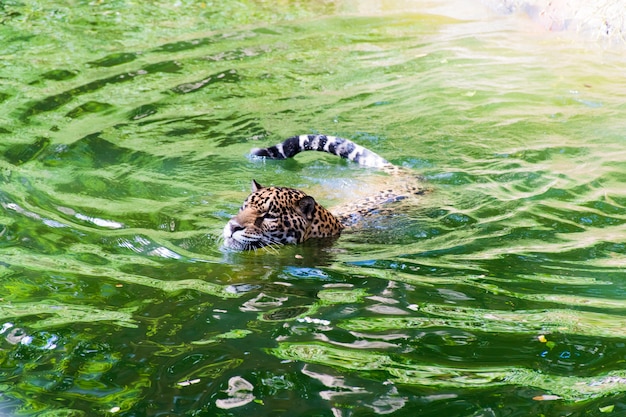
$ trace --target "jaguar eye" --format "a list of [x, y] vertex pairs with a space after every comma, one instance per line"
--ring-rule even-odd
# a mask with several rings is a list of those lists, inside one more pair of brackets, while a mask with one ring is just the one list
[[254, 224], [257, 227], [261, 227], [262, 224], [264, 220], [264, 216], [260, 216], [255, 219]]
[[265, 213], [258, 216], [255, 221], [255, 226], [260, 228], [264, 220], [275, 220], [278, 218], [277, 217], [268, 213]]

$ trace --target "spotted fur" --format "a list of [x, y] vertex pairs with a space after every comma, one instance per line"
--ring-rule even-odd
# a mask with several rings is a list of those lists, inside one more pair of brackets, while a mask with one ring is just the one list
[[260, 149], [254, 149], [250, 152], [256, 156], [277, 159], [290, 158], [303, 151], [319, 151], [334, 154], [365, 166], [377, 168], [389, 173], [392, 178], [401, 178], [402, 186], [389, 188], [387, 183], [379, 184], [371, 187], [372, 193], [362, 201], [357, 201], [335, 209], [333, 214], [315, 201], [312, 197], [297, 189], [281, 187], [264, 187], [253, 180], [252, 192], [245, 200], [238, 214], [231, 219], [224, 227], [224, 243], [226, 247], [237, 250], [250, 250], [272, 245], [293, 244], [301, 243], [312, 238], [324, 238], [339, 235], [343, 229], [354, 225], [366, 216], [380, 210], [383, 205], [405, 199], [409, 196], [422, 194], [425, 189], [418, 184], [418, 178], [412, 174], [407, 176], [402, 169], [390, 163], [375, 153], [347, 139], [332, 136], [318, 135], [302, 135], [289, 138], [277, 145]]
[[301, 243], [311, 238], [323, 238], [338, 235], [344, 227], [330, 212], [305, 193], [297, 189], [281, 187], [264, 187], [253, 180], [252, 192], [244, 202], [238, 214], [227, 223], [224, 229], [224, 245], [232, 249], [241, 250], [256, 249], [265, 246], [283, 244], [294, 244]]

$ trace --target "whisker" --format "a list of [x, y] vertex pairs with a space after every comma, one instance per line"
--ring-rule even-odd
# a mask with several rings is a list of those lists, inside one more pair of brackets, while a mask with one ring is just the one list
[[269, 244], [265, 246], [263, 246], [263, 248], [264, 250], [270, 253], [274, 254], [278, 254], [279, 250], [278, 249], [280, 245], [274, 244]]
[[279, 253], [278, 252], [278, 248], [283, 245], [278, 241], [278, 239], [271, 237], [266, 236], [262, 237], [261, 242], [263, 245], [263, 249], [264, 249], [268, 252], [275, 254]]

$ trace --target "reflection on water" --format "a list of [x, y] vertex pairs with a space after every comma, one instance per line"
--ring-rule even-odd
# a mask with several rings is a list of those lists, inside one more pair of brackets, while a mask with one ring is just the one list
[[[0, 35], [4, 40], [0, 93], [0, 300], [0, 414], [55, 415], [312, 415], [337, 416], [378, 415], [599, 415], [626, 412], [625, 333], [626, 324], [624, 150], [624, 89], [618, 84], [624, 63], [621, 50], [603, 49], [571, 34], [536, 33], [514, 15], [493, 19], [473, 5], [470, 20], [463, 5], [384, 2], [284, 2], [267, 7], [260, 3], [157, 3], [124, 7], [114, 4], [31, 6], [9, 3], [0, 7]], [[263, 161], [246, 156], [250, 148], [266, 145], [295, 134], [316, 132], [345, 136], [424, 176], [434, 191], [416, 206], [405, 206], [335, 240], [247, 253], [230, 252], [220, 246], [221, 229], [248, 193], [250, 181], [303, 188], [328, 206], [340, 204], [378, 178], [380, 174], [324, 155], [302, 155], [290, 161]]]

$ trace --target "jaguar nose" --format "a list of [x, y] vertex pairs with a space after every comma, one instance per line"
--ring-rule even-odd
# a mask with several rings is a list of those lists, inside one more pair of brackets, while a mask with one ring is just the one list
[[225, 228], [225, 231], [230, 234], [231, 237], [235, 232], [240, 231], [246, 229], [242, 225], [237, 222], [233, 217], [228, 223]]
[[245, 229], [238, 223], [232, 218], [228, 223], [224, 225], [223, 234], [225, 239], [230, 239], [232, 238], [234, 233], [238, 231]]

